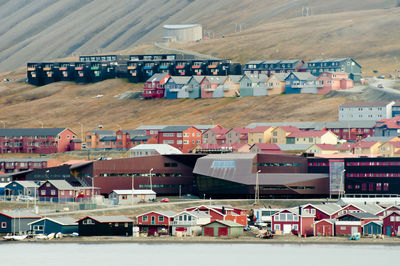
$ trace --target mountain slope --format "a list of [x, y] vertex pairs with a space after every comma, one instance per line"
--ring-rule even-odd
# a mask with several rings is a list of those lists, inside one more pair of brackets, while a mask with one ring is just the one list
[[[246, 29], [250, 29], [262, 23], [284, 22], [288, 19], [301, 16], [302, 6], [310, 7], [313, 14], [322, 14], [337, 13], [349, 10], [355, 11], [392, 8], [397, 4], [397, 0], [354, 0], [350, 1], [340, 0], [333, 1], [319, 0], [217, 0], [122, 0], [116, 1], [99, 0], [0, 0], [0, 72], [8, 71], [23, 66], [29, 61], [46, 61], [58, 58], [81, 54], [91, 54], [101, 52], [113, 52], [126, 49], [142, 43], [161, 40], [162, 25], [176, 23], [202, 23], [206, 31], [214, 32], [214, 36], [233, 33], [235, 29], [235, 24], [242, 23]], [[336, 42], [341, 40], [339, 35], [331, 40]], [[287, 39], [291, 37], [282, 32]], [[369, 35], [374, 38], [373, 34]]]

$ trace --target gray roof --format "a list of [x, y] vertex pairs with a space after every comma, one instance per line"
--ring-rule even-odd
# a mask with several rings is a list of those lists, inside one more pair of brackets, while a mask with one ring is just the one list
[[282, 151], [304, 151], [306, 150], [314, 144], [277, 144]]
[[331, 215], [335, 213], [341, 209], [343, 208], [339, 205], [335, 203], [324, 203], [326, 204], [321, 204], [311, 205], [323, 212], [329, 215]]
[[308, 72], [291, 72], [288, 76], [291, 74], [293, 74], [300, 80], [315, 80], [318, 78], [316, 77], [310, 73]]
[[137, 216], [138, 218], [138, 216], [142, 216], [153, 212], [160, 214], [167, 217], [173, 217], [178, 213], [174, 211], [162, 210], [163, 211], [156, 210], [152, 210], [154, 211], [149, 211], [145, 213], [143, 213]]
[[159, 132], [181, 132], [191, 127], [190, 125], [178, 125], [176, 126], [168, 126], [160, 130]]
[[158, 152], [158, 153], [162, 155], [167, 154], [182, 154], [182, 151], [168, 144], [141, 144], [129, 149], [132, 151], [152, 150], [154, 150]]
[[356, 102], [348, 102], [344, 103], [339, 107], [385, 107], [392, 102], [381, 101], [369, 102], [362, 101], [358, 101]]
[[314, 63], [329, 62], [341, 62], [349, 59], [353, 59], [351, 58], [330, 58], [326, 59], [317, 59], [307, 62], [310, 63]]
[[229, 75], [228, 78], [229, 79], [233, 82], [237, 82], [236, 83], [240, 81], [240, 79], [244, 76], [242, 75]]
[[278, 80], [283, 81], [284, 81], [289, 74], [287, 73], [275, 73], [270, 76], [273, 77], [273, 76], [277, 78]]
[[277, 64], [281, 61], [279, 60], [267, 60], [262, 62], [265, 64]]
[[268, 80], [268, 76], [264, 74], [245, 74], [245, 75], [241, 77], [244, 78], [246, 77], [250, 79], [252, 83], [266, 82]]
[[29, 188], [36, 188], [40, 187], [34, 182], [32, 181], [13, 181], [19, 184], [24, 187]]
[[126, 134], [127, 132], [131, 137], [136, 136], [144, 136], [146, 135], [146, 131], [144, 130], [140, 130], [137, 129], [133, 130], [121, 130], [122, 132]]
[[207, 79], [212, 83], [223, 84], [227, 78], [226, 76], [206, 76]]
[[168, 125], [142, 125], [138, 127], [134, 130], [159, 130], [164, 128]]
[[246, 65], [249, 64], [259, 64], [263, 63], [263, 61], [257, 60], [252, 60], [254, 61], [250, 61], [246, 63]]
[[11, 129], [0, 129], [0, 136], [56, 136], [66, 129], [67, 128], [15, 128]]
[[378, 218], [377, 216], [367, 212], [362, 213], [364, 212], [357, 213], [353, 212], [354, 213], [346, 213], [340, 216], [339, 218], [343, 216], [350, 215], [354, 216], [361, 219], [369, 219]]
[[77, 220], [77, 219], [71, 217], [67, 217], [68, 216], [64, 217], [45, 217], [36, 221], [29, 223], [30, 224], [28, 225], [33, 224], [46, 219], [62, 225], [78, 225]]
[[211, 222], [205, 225], [202, 226], [204, 226], [214, 223], [219, 223], [225, 225], [229, 227], [243, 227], [243, 225], [229, 220], [218, 220]]
[[171, 76], [170, 79], [171, 79], [177, 84], [187, 84], [189, 81], [191, 77], [185, 76], [184, 77], [180, 76]]
[[378, 137], [372, 136], [374, 137], [367, 137], [364, 139], [363, 140], [363, 141], [374, 142], [376, 141], [381, 142], [386, 142], [392, 139], [393, 137], [394, 139], [394, 136], [388, 137]]
[[333, 122], [327, 122], [315, 123], [316, 127], [315, 126], [315, 130], [321, 130], [325, 127], [329, 129], [334, 129], [353, 128], [367, 128], [369, 129], [374, 127], [376, 123], [375, 121], [337, 121]]
[[47, 182], [51, 183], [53, 186], [60, 190], [73, 190], [76, 189], [67, 182], [68, 181], [62, 180], [48, 180]]
[[267, 122], [265, 123], [252, 123], [246, 126], [248, 128], [253, 128], [259, 126], [270, 126], [274, 127], [283, 126], [294, 126], [299, 128], [300, 129], [313, 129], [317, 127], [318, 125], [322, 123], [323, 122]]
[[4, 211], [0, 212], [0, 214], [3, 214], [12, 218], [40, 218], [42, 217], [36, 214], [25, 210], [18, 211], [12, 210], [14, 211]]
[[116, 141], [116, 136], [105, 136], [101, 138], [100, 139], [99, 141]]
[[197, 81], [199, 83], [202, 81], [205, 76], [199, 75], [194, 75], [196, 76], [192, 76], [191, 79], [193, 79]]
[[89, 216], [85, 218], [90, 218], [97, 221], [101, 223], [118, 222], [132, 222], [134, 221], [130, 218], [125, 216]]
[[49, 158], [10, 158], [6, 159], [0, 158], [0, 162], [45, 162], [49, 160], [51, 159]]
[[353, 205], [362, 210], [368, 213], [376, 214], [385, 209], [383, 208], [378, 205], [373, 203], [371, 204], [354, 203], [351, 205]]
[[206, 212], [196, 211], [183, 211], [181, 212], [176, 214], [175, 216], [177, 216], [183, 213], [186, 213], [199, 218], [207, 218], [211, 217], [210, 215], [205, 213]]
[[100, 136], [98, 137], [113, 135], [115, 135], [115, 132], [114, 131], [106, 130], [93, 130], [89, 131], [93, 134], [96, 134]]
[[146, 81], [148, 82], [153, 82], [160, 81], [168, 74], [164, 73], [157, 73], [155, 74]]
[[290, 60], [283, 60], [278, 63], [288, 64], [292, 64], [302, 61], [299, 59], [294, 59]]

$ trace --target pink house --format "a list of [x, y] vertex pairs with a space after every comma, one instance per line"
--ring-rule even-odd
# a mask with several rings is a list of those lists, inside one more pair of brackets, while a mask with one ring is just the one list
[[354, 86], [354, 82], [349, 77], [349, 73], [333, 72], [324, 72], [316, 79], [324, 86], [319, 89], [318, 90], [318, 94], [326, 94], [332, 90], [345, 90], [353, 87]]
[[219, 86], [222, 86], [227, 78], [226, 76], [206, 76], [201, 82], [200, 84], [201, 88], [201, 98], [213, 98], [213, 94]]

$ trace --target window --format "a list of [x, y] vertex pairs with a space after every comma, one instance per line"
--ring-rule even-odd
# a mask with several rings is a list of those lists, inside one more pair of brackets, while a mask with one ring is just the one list
[[316, 211], [315, 209], [311, 209], [311, 214], [315, 215]]
[[346, 226], [341, 226], [340, 229], [342, 230], [346, 230]]
[[85, 221], [84, 219], [82, 223], [84, 224], [91, 225], [95, 224], [93, 220], [91, 219], [86, 219]]
[[292, 224], [292, 228], [294, 231], [298, 231], [298, 226], [299, 225], [295, 224], [293, 226]]
[[366, 183], [362, 183], [362, 187], [361, 185], [362, 189], [361, 187], [362, 191], [366, 191]]
[[158, 219], [159, 222], [164, 222], [164, 217], [163, 216], [159, 216]]
[[52, 196], [56, 195], [55, 190], [51, 190], [51, 195], [54, 195]]
[[115, 227], [119, 227], [119, 223], [115, 223], [115, 225], [114, 223]]
[[41, 190], [41, 193], [40, 193], [42, 196], [46, 195], [46, 191], [45, 190]]
[[143, 216], [142, 220], [144, 221], [142, 222], [147, 222], [148, 220], [148, 216], [144, 215], [146, 216]]
[[185, 144], [189, 144], [189, 140], [184, 140], [183, 143]]
[[1, 228], [4, 228], [2, 229], [7, 228], [7, 222], [1, 222]]
[[383, 191], [388, 191], [389, 185], [389, 183], [384, 183], [383, 186]]
[[391, 222], [394, 222], [395, 221], [395, 217], [393, 216], [391, 216], [390, 219]]
[[126, 200], [127, 199], [127, 195], [122, 195], [122, 200]]
[[48, 183], [47, 182], [46, 187], [50, 187], [51, 185], [52, 184]]
[[275, 224], [274, 227], [275, 232], [276, 231], [280, 231], [280, 225], [279, 224]]
[[177, 140], [177, 144], [182, 144], [182, 140]]

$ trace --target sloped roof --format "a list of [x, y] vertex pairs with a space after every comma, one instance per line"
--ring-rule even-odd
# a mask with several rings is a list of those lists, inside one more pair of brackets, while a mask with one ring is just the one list
[[132, 138], [131, 137], [131, 141], [146, 141], [152, 137], [150, 136], [136, 136]]
[[37, 188], [39, 187], [35, 182], [31, 181], [14, 181], [14, 182], [19, 184], [24, 187], [29, 188]]
[[224, 128], [221, 126], [216, 126], [214, 127], [213, 127], [207, 130], [213, 131], [213, 132], [218, 135], [223, 134], [224, 134], [228, 131], [230, 130], [226, 128]]
[[30, 223], [28, 225], [34, 224], [38, 222], [46, 219], [54, 222], [58, 224], [65, 225], [78, 225], [75, 218], [69, 217], [45, 217], [43, 218], [38, 220]]
[[0, 129], [0, 136], [56, 136], [68, 128], [13, 128], [11, 129]]
[[382, 127], [387, 127], [389, 129], [400, 129], [400, 117], [398, 116], [388, 119], [384, 119], [377, 121], [375, 127], [379, 128]]
[[163, 73], [157, 73], [155, 74], [146, 81], [149, 82], [158, 82], [160, 81], [168, 75], [169, 74]]
[[[286, 137], [301, 137], [305, 138], [316, 137], [321, 137], [331, 131], [326, 131], [322, 130], [320, 131], [299, 131], [293, 132], [289, 135]], [[333, 132], [332, 134], [334, 134]]]
[[202, 227], [215, 223], [219, 223], [226, 226], [231, 227], [243, 227], [243, 225], [237, 223], [229, 220], [217, 220], [212, 222], [211, 222], [204, 225], [202, 225]]
[[331, 215], [337, 212], [343, 208], [339, 205], [335, 203], [326, 203], [324, 204], [308, 204], [303, 207], [310, 205], [319, 210], [329, 215]]
[[314, 144], [277, 144], [282, 151], [303, 151], [307, 149], [313, 145]]
[[358, 101], [354, 102], [348, 102], [344, 103], [339, 107], [386, 107], [390, 102], [381, 101], [369, 102]]
[[115, 193], [119, 195], [133, 195], [156, 195], [156, 192], [152, 191], [154, 190], [146, 189], [134, 189], [133, 191], [131, 190], [113, 190], [112, 194], [113, 193]]
[[291, 74], [293, 74], [300, 80], [316, 80], [316, 77], [310, 73], [308, 72], [293, 72], [289, 73], [287, 77], [286, 76], [286, 80]]
[[189, 81], [191, 77], [185, 76], [181, 77], [183, 76], [172, 76], [171, 75], [170, 80], [172, 80], [175, 82], [173, 83], [180, 84], [187, 84]]
[[112, 222], [121, 223], [128, 222], [132, 222], [134, 221], [130, 218], [125, 216], [88, 216], [79, 220], [77, 221], [79, 221], [83, 220], [87, 218], [91, 218], [91, 219], [95, 220], [100, 223], [114, 223]]
[[278, 126], [278, 127], [274, 129], [274, 130], [278, 128], [279, 128], [287, 132], [297, 132], [301, 130], [295, 126]]
[[279, 146], [277, 144], [271, 143], [255, 143], [254, 145], [258, 147], [259, 149], [264, 150], [276, 150], [280, 151], [281, 150]]
[[49, 181], [45, 181], [50, 183], [59, 190], [74, 190], [76, 189], [67, 182], [68, 181], [62, 180], [47, 180]]
[[250, 132], [251, 129], [249, 128], [243, 127], [239, 127], [241, 128], [233, 128], [233, 130], [234, 130], [241, 134], [248, 134], [246, 133]]
[[183, 211], [181, 212], [176, 214], [175, 216], [177, 216], [183, 213], [186, 213], [190, 215], [194, 216], [198, 218], [207, 218], [211, 217], [210, 215], [205, 213], [206, 212], [196, 211]]
[[0, 214], [2, 214], [11, 218], [40, 218], [42, 217], [36, 214], [25, 210], [17, 211], [9, 211], [5, 210], [7, 211], [1, 211]]
[[101, 142], [108, 141], [116, 141], [116, 137], [114, 136], [106, 136], [102, 137], [99, 141]]
[[253, 128], [248, 132], [251, 133], [263, 133], [267, 130], [271, 128], [271, 126], [257, 126]]
[[322, 150], [333, 150], [331, 151], [339, 150], [338, 147], [334, 146], [336, 145], [328, 144], [313, 144]]
[[131, 151], [150, 150], [154, 150], [158, 152], [158, 153], [162, 155], [169, 154], [182, 154], [182, 151], [168, 144], [140, 144], [130, 149]]
[[206, 76], [206, 77], [210, 83], [214, 83], [222, 85], [225, 81], [228, 78], [225, 76]]
[[152, 210], [154, 211], [149, 211], [136, 216], [137, 217], [145, 215], [151, 213], [157, 213], [167, 217], [173, 217], [178, 213], [174, 211], [162, 210]]
[[342, 217], [349, 215], [356, 217], [362, 220], [365, 219], [376, 219], [379, 217], [371, 213], [365, 212], [356, 213], [352, 213], [348, 212], [349, 213], [346, 213], [336, 218], [339, 219]]
[[[251, 123], [245, 127], [252, 128], [253, 128], [257, 126], [269, 126], [276, 127], [291, 126], [296, 127], [299, 129], [308, 129], [312, 130], [316, 129], [316, 127], [324, 123], [322, 122], [271, 122], [267, 123]], [[321, 130], [323, 127], [322, 125]]]
[[191, 127], [190, 125], [178, 125], [174, 126], [167, 126], [162, 129], [159, 130], [159, 132], [181, 132]]
[[282, 81], [284, 81], [289, 74], [287, 73], [275, 73], [273, 74], [272, 74], [270, 78], [274, 77], [279, 80]]

